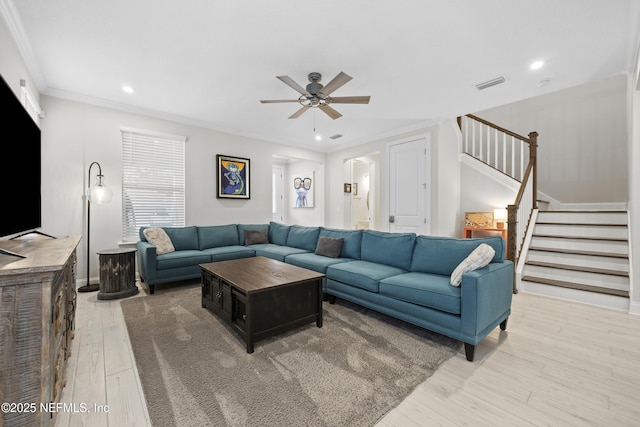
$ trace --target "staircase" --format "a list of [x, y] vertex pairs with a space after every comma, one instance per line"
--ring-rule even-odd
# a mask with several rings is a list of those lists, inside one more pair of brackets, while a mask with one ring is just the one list
[[554, 287], [574, 290], [576, 294], [582, 293], [586, 300], [601, 300], [607, 296], [611, 299], [618, 299], [620, 304], [624, 305], [623, 299], [628, 302], [630, 284], [629, 271], [628, 216], [626, 211], [568, 211], [539, 211], [523, 265], [521, 277], [521, 285], [523, 289], [536, 290], [546, 287]]

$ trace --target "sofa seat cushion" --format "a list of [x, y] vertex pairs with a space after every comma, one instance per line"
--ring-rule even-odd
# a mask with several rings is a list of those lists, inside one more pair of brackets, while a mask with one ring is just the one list
[[286, 246], [282, 246], [268, 243], [266, 244], [256, 244], [247, 247], [255, 250], [256, 256], [263, 256], [278, 260], [284, 262], [286, 257], [293, 254], [304, 253], [310, 252], [308, 250]]
[[377, 293], [380, 281], [386, 278], [404, 273], [405, 271], [397, 267], [360, 260], [334, 264], [327, 268], [327, 278]]
[[255, 250], [249, 247], [237, 245], [229, 246], [212, 248], [204, 250], [202, 252], [209, 254], [212, 262], [228, 260], [251, 257], [255, 256]]
[[321, 273], [326, 274], [327, 268], [332, 265], [349, 261], [352, 259], [344, 258], [332, 258], [319, 255], [312, 253], [299, 253], [287, 256], [285, 260], [287, 263], [311, 270]]
[[157, 256], [157, 269], [159, 270], [175, 268], [196, 265], [211, 262], [211, 256], [205, 252], [197, 250], [181, 250]]
[[453, 314], [461, 314], [461, 291], [459, 287], [450, 286], [449, 281], [449, 276], [445, 276], [425, 273], [409, 272], [409, 273], [393, 276], [380, 281], [379, 290], [380, 294], [396, 299], [435, 309]]

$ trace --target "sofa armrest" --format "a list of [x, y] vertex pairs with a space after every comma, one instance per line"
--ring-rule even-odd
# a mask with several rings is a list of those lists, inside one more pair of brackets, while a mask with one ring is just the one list
[[157, 256], [156, 247], [148, 242], [142, 241], [138, 241], [136, 245], [137, 249], [138, 265], [138, 270], [139, 274], [144, 281], [150, 284], [154, 284], [157, 274]]
[[514, 266], [511, 261], [506, 260], [498, 263], [491, 263], [483, 268], [466, 273], [462, 276], [461, 291], [461, 311], [462, 333], [473, 340], [475, 345], [507, 317], [510, 313], [513, 292]]

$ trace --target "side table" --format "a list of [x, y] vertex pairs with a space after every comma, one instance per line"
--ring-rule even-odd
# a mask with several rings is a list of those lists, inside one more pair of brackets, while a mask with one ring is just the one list
[[137, 294], [139, 290], [136, 285], [135, 272], [135, 248], [119, 248], [98, 251], [99, 258], [100, 276], [99, 291], [96, 297], [101, 300], [107, 300], [123, 298]]

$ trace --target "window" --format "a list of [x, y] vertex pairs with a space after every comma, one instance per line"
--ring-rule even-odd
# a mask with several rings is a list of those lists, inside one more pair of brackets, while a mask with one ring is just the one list
[[185, 160], [184, 149], [186, 138], [153, 132], [122, 128], [122, 238], [124, 242], [134, 242], [139, 240], [139, 230], [140, 226], [180, 227], [185, 225]]

